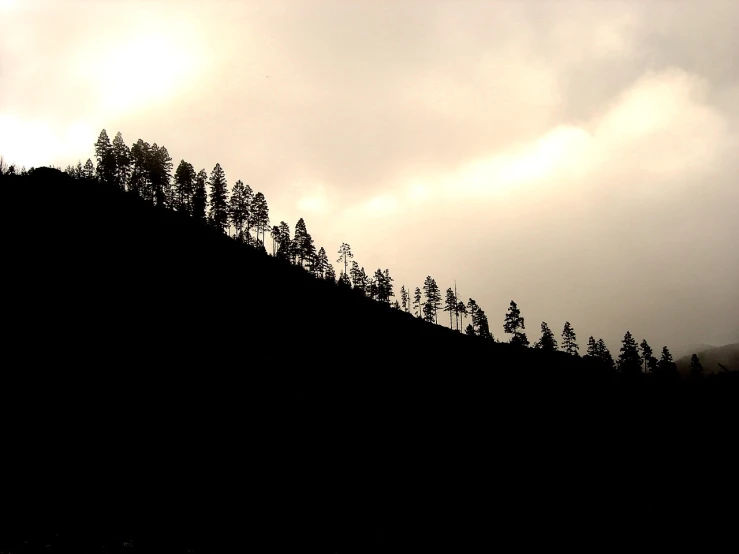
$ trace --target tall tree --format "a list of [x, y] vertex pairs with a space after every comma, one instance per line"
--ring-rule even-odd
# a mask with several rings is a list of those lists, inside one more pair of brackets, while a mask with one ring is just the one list
[[269, 216], [269, 208], [265, 197], [263, 193], [257, 192], [254, 197], [251, 210], [253, 217], [255, 228], [256, 226], [257, 239], [259, 242], [259, 235], [261, 230], [262, 236], [261, 242], [264, 246], [265, 237], [265, 233], [270, 221]]
[[145, 199], [147, 194], [150, 189], [149, 170], [150, 145], [141, 139], [132, 145], [130, 150], [132, 163], [131, 166], [131, 174], [129, 180], [129, 190]]
[[335, 284], [336, 281], [336, 275], [335, 270], [332, 265], [332, 264], [329, 263], [326, 270], [325, 277], [324, 275], [325, 280]]
[[338, 252], [340, 255], [336, 263], [342, 263], [343, 261], [344, 267], [344, 273], [347, 274], [348, 268], [347, 270], [348, 262], [354, 257], [351, 251], [350, 245], [346, 243], [342, 243]]
[[[368, 284], [368, 280], [365, 273], [364, 273], [355, 259], [351, 263], [351, 267], [348, 273], [352, 283], [353, 288], [361, 291], [365, 294]], [[342, 260], [338, 260], [339, 262]]]
[[702, 364], [700, 363], [698, 355], [694, 352], [691, 357], [689, 368], [690, 374], [694, 377], [698, 377], [702, 375], [703, 369]]
[[557, 351], [557, 342], [552, 332], [548, 326], [547, 322], [542, 322], [541, 327], [541, 337], [535, 345], [535, 347], [545, 351]]
[[277, 252], [277, 257], [286, 261], [291, 261], [291, 251], [292, 251], [289, 225], [284, 221], [280, 221], [279, 230]]
[[511, 342], [518, 342], [519, 329], [525, 329], [525, 323], [524, 318], [520, 316], [520, 311], [515, 302], [511, 300], [508, 311], [505, 317], [504, 328], [504, 332], [508, 334], [513, 334], [514, 336], [511, 340]]
[[422, 304], [422, 297], [420, 288], [416, 287], [414, 294], [413, 303], [413, 307], [416, 311], [417, 317], [421, 318]]
[[147, 158], [150, 189], [147, 193], [147, 198], [154, 200], [157, 206], [163, 206], [170, 201], [172, 197], [171, 190], [171, 182], [172, 160], [165, 146], [159, 147], [155, 142], [151, 147]]
[[465, 329], [465, 334], [469, 336], [475, 336], [475, 334], [476, 334], [473, 326], [470, 322]]
[[174, 203], [173, 207], [178, 211], [192, 215], [193, 209], [192, 202], [195, 186], [195, 182], [197, 175], [193, 166], [182, 159], [175, 171], [174, 182]]
[[441, 304], [441, 294], [438, 286], [435, 281], [431, 276], [427, 276], [424, 282], [424, 286], [423, 287], [426, 300], [424, 307], [424, 315], [427, 321], [434, 322], [438, 322], [437, 312]]
[[224, 233], [228, 222], [228, 208], [227, 183], [225, 173], [218, 162], [210, 175], [209, 185], [210, 187], [210, 202], [209, 217], [211, 222], [214, 227]]
[[207, 195], [206, 188], [206, 184], [208, 180], [208, 176], [205, 169], [201, 169], [196, 176], [194, 186], [192, 202], [192, 211], [193, 215], [197, 220], [204, 221], [206, 217]]
[[621, 352], [618, 359], [618, 367], [620, 372], [625, 375], [633, 375], [641, 373], [641, 360], [637, 344], [631, 333], [627, 331], [622, 342]]
[[115, 184], [116, 168], [116, 163], [113, 148], [107, 133], [103, 128], [94, 146], [95, 150], [95, 157], [97, 162], [96, 169], [96, 174], [99, 181], [108, 184]]
[[587, 355], [594, 358], [598, 358], [598, 346], [593, 336], [588, 337]]
[[493, 338], [492, 334], [490, 333], [488, 320], [485, 313], [483, 309], [478, 309], [473, 320], [473, 326], [476, 327], [477, 335], [483, 338], [492, 340]]
[[576, 342], [576, 335], [569, 321], [566, 321], [562, 333], [562, 350], [568, 354], [577, 356], [578, 354], [579, 347]]
[[642, 359], [644, 366], [644, 372], [646, 373], [651, 370], [653, 373], [656, 368], [656, 364], [657, 360], [653, 355], [653, 350], [644, 338], [640, 345], [642, 353]]
[[114, 176], [115, 183], [121, 190], [125, 190], [128, 183], [131, 171], [131, 164], [132, 162], [130, 149], [126, 144], [123, 139], [121, 132], [117, 132], [113, 140], [112, 145], [113, 162], [115, 167]]
[[601, 337], [597, 343], [598, 358], [603, 361], [606, 366], [610, 369], [613, 369], [614, 365], [614, 360], [603, 339]]
[[394, 280], [389, 273], [389, 269], [386, 268], [381, 274], [378, 287], [379, 300], [386, 303], [390, 303], [390, 299], [394, 297], [394, 288], [392, 284]]
[[330, 265], [325, 249], [321, 246], [315, 258], [315, 261], [313, 267], [313, 273], [318, 277], [324, 279]]
[[467, 316], [467, 310], [466, 306], [464, 302], [460, 300], [457, 304], [456, 312], [459, 317], [457, 330], [459, 331], [460, 327], [460, 323], [463, 327], [464, 323], [464, 320]]
[[347, 273], [341, 272], [338, 282], [339, 286], [343, 288], [350, 289], [351, 289], [351, 282], [346, 274]]
[[673, 358], [667, 346], [663, 346], [660, 359], [657, 365], [658, 371], [660, 375], [667, 377], [671, 377], [677, 375], [677, 365], [673, 362]]
[[403, 284], [400, 291], [401, 297], [401, 303], [402, 311], [407, 312], [409, 311], [409, 296], [408, 292], [405, 288]]
[[456, 296], [453, 289], [451, 287], [446, 290], [444, 307], [443, 310], [449, 312], [450, 318], [450, 329], [453, 328], [453, 315], [456, 311], [457, 305], [457, 301]]
[[303, 218], [300, 218], [296, 224], [293, 238], [291, 246], [292, 246], [292, 260], [298, 262], [302, 267], [303, 265], [308, 253], [308, 234], [305, 222]]
[[234, 227], [235, 232], [235, 236], [244, 241], [244, 226], [249, 216], [249, 207], [246, 196], [244, 183], [240, 180], [237, 180], [232, 189], [230, 198], [228, 204], [228, 219], [230, 224]]

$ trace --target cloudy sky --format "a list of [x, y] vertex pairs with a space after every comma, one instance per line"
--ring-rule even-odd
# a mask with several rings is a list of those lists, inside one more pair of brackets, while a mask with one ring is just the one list
[[559, 334], [566, 319], [572, 323], [583, 349], [589, 335], [603, 337], [614, 352], [626, 330], [658, 348], [665, 344], [678, 351], [688, 343], [722, 344], [739, 340], [739, 24], [737, 0], [600, 2], [379, 0], [368, 1], [228, 1], [0, 0], [0, 156], [19, 165], [62, 165], [91, 157], [99, 130], [120, 131], [129, 144], [139, 138], [166, 146], [176, 163], [182, 158], [209, 171], [219, 161], [230, 183], [240, 179], [266, 194], [274, 223], [304, 219], [318, 246], [333, 254], [346, 241], [367, 271], [388, 267], [397, 287], [418, 287], [429, 274], [445, 289], [456, 281], [460, 295], [476, 299], [488, 315], [494, 336], [503, 339], [502, 322], [511, 298], [519, 304], [533, 343], [543, 319]]

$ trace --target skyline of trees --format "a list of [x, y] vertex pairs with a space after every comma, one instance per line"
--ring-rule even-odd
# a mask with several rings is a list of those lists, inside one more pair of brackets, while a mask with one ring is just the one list
[[[395, 295], [389, 269], [377, 269], [371, 276], [356, 261], [348, 243], [340, 244], [337, 262], [345, 266], [338, 276], [323, 247], [317, 249], [302, 217], [296, 222], [293, 238], [286, 222], [270, 227], [269, 208], [264, 194], [237, 180], [229, 192], [225, 171], [217, 162], [209, 176], [204, 168], [196, 173], [195, 168], [185, 160], [181, 160], [172, 176], [172, 159], [165, 147], [138, 139], [129, 149], [119, 131], [111, 142], [104, 128], [94, 144], [96, 165], [90, 159], [74, 167], [68, 166], [65, 172], [76, 178], [96, 179], [133, 193], [158, 206], [187, 214], [210, 225], [235, 239], [266, 251], [265, 244], [268, 229], [272, 240], [272, 255], [298, 265], [316, 277], [353, 289], [369, 298], [438, 325], [438, 310], [449, 312], [449, 329], [499, 342], [490, 332], [487, 314], [472, 297], [466, 304], [457, 295], [456, 286], [447, 288], [443, 297], [435, 280], [428, 274], [422, 287], [416, 287], [412, 296], [406, 285], [401, 285], [399, 298], [392, 302]], [[662, 357], [658, 362], [645, 339], [641, 344], [642, 353], [628, 330], [622, 342], [618, 363], [614, 361], [602, 339], [589, 338], [587, 355], [598, 359], [622, 372], [634, 373], [638, 360], [639, 372], [656, 372], [674, 363], [667, 347], [663, 347]], [[513, 335], [509, 343], [524, 347], [529, 345], [525, 331], [525, 322], [516, 303], [512, 300], [503, 322], [504, 333]], [[570, 355], [579, 356], [575, 332], [570, 322], [566, 320], [562, 333], [561, 350]], [[557, 343], [546, 322], [542, 322], [542, 337], [532, 346], [545, 350], [557, 350]], [[464, 321], [469, 316], [470, 322], [465, 328]]]

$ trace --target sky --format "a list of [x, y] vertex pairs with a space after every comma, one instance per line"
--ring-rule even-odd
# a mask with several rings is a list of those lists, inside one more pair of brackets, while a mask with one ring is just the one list
[[739, 2], [732, 0], [545, 1], [541, 0], [210, 1], [0, 0], [0, 153], [7, 162], [26, 166], [65, 165], [94, 156], [93, 144], [103, 127], [111, 137], [120, 130], [129, 146], [139, 138], [166, 146], [176, 165], [182, 159], [209, 171], [220, 162], [231, 186], [238, 178], [266, 195], [273, 224], [304, 219], [311, 235], [335, 260], [342, 241], [350, 244], [358, 263], [368, 271], [389, 268], [398, 296], [401, 284], [413, 290], [430, 274], [443, 290], [455, 284], [463, 299], [474, 298], [486, 312], [495, 338], [507, 340], [502, 325], [510, 300], [518, 302], [531, 343], [538, 338], [543, 320], [559, 335], [566, 319], [572, 323], [583, 353], [589, 336], [602, 337], [615, 354], [626, 331], [677, 352], [695, 342], [718, 345], [739, 341]]

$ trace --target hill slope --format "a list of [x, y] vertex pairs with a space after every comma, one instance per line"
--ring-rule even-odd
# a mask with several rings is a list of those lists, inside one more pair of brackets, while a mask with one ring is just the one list
[[[661, 414], [649, 424], [649, 439], [674, 427], [670, 415], [705, 398], [714, 409], [727, 387], [657, 389], [641, 384], [626, 384], [587, 360], [496, 344], [456, 334], [310, 277], [302, 270], [255, 251], [175, 213], [156, 208], [131, 195], [90, 182], [73, 181], [53, 170], [38, 170], [30, 175], [1, 181], [8, 212], [3, 222], [6, 363], [0, 384], [5, 472], [15, 479], [3, 489], [4, 520], [21, 537], [24, 523], [38, 529], [64, 529], [72, 552], [99, 551], [97, 532], [109, 537], [135, 537], [139, 552], [227, 552], [248, 545], [259, 551], [318, 548], [335, 552], [422, 549], [426, 545], [464, 551], [465, 543], [489, 540], [490, 513], [477, 503], [493, 497], [512, 515], [529, 508], [531, 494], [574, 498], [573, 468], [591, 491], [591, 470], [600, 475], [604, 463], [636, 448], [634, 431], [651, 410]], [[500, 517], [501, 528], [516, 524], [516, 516]], [[601, 463], [583, 465], [581, 455]]]
[[[718, 347], [714, 347], [707, 349], [695, 352], [698, 356], [705, 373], [709, 374], [723, 371], [719, 366], [719, 364], [723, 365], [728, 371], [734, 371], [739, 370], [739, 342]], [[685, 375], [689, 374], [689, 369], [692, 353], [676, 360], [679, 372]]]

